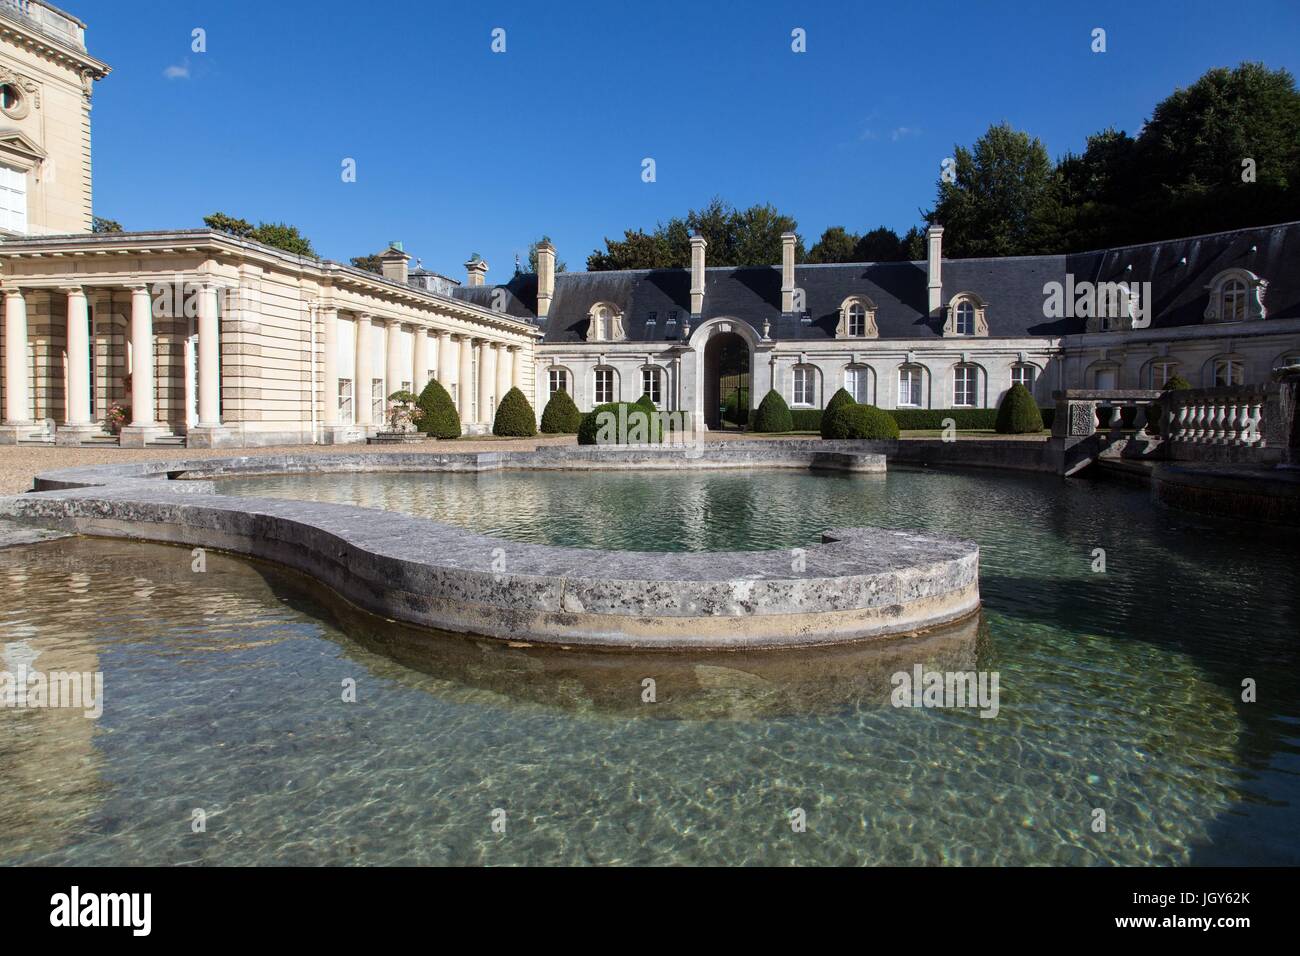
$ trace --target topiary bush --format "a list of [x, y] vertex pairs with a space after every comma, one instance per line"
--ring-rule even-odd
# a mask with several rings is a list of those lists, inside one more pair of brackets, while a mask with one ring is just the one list
[[657, 407], [648, 393], [643, 393], [635, 404], [650, 411], [656, 411]]
[[820, 422], [820, 434], [823, 439], [843, 439], [849, 437], [847, 420], [843, 413], [847, 409], [855, 406], [856, 402], [850, 394], [844, 389], [840, 388], [833, 395], [823, 411]]
[[[638, 403], [616, 402], [599, 405], [583, 416], [577, 432], [579, 445], [589, 445], [658, 443], [664, 441], [664, 431], [659, 413]], [[612, 415], [613, 419], [601, 419], [605, 413]]]
[[582, 414], [567, 391], [558, 390], [549, 399], [542, 414], [540, 432], [548, 434], [577, 434], [582, 421]]
[[497, 436], [510, 437], [533, 437], [537, 432], [535, 412], [522, 391], [516, 387], [511, 387], [498, 406], [493, 427], [493, 434]]
[[1023, 434], [1036, 433], [1043, 430], [1043, 421], [1036, 402], [1031, 394], [1023, 384], [1015, 383], [1005, 394], [999, 407], [994, 429], [1001, 434]]
[[436, 379], [431, 379], [420, 394], [418, 401], [421, 415], [418, 426], [421, 431], [438, 438], [449, 439], [458, 438], [461, 434], [461, 424], [459, 415], [448, 393]]
[[851, 439], [882, 440], [895, 439], [899, 437], [900, 431], [897, 421], [886, 411], [872, 405], [854, 403], [850, 405], [841, 406], [836, 415], [844, 422], [844, 438]]
[[757, 432], [787, 432], [793, 430], [793, 422], [790, 410], [786, 402], [776, 390], [770, 390], [763, 399], [755, 413], [753, 420], [753, 430]]

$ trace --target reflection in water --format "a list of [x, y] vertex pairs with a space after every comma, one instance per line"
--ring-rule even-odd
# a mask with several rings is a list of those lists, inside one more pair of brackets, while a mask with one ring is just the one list
[[[9, 863], [1187, 863], [1298, 863], [1294, 729], [1300, 704], [1293, 682], [1300, 576], [1286, 540], [1154, 509], [1139, 491], [1033, 478], [913, 473], [869, 483], [769, 471], [742, 511], [775, 500], [764, 536], [743, 528], [711, 528], [708, 540], [786, 543], [834, 524], [872, 523], [953, 531], [981, 542], [984, 609], [977, 623], [904, 641], [799, 654], [627, 655], [521, 647], [410, 629], [363, 615], [297, 575], [212, 553], [204, 575], [191, 572], [188, 550], [104, 540], [70, 539], [0, 552], [0, 578], [19, 599], [0, 608], [0, 645], [24, 641], [46, 661], [105, 672], [105, 714], [97, 723], [64, 713], [0, 713], [0, 862]], [[1000, 673], [1001, 712], [989, 721], [971, 711], [899, 710], [886, 705], [889, 675], [919, 662], [929, 669], [977, 668]], [[659, 494], [719, 521], [733, 499], [696, 483], [677, 489], [668, 475]], [[627, 531], [616, 514], [547, 533], [607, 540]], [[1242, 676], [1261, 682], [1260, 704], [1238, 702]], [[787, 814], [795, 806], [808, 811], [809, 832], [791, 834]], [[507, 836], [492, 834], [488, 813], [498, 806], [508, 811]], [[1089, 571], [1094, 547], [1107, 549], [1108, 573]], [[1107, 810], [1109, 832], [1091, 833], [1092, 808]], [[208, 833], [190, 833], [190, 813], [207, 811]], [[570, 498], [602, 501], [565, 476]], [[515, 529], [524, 536], [546, 530], [524, 515]], [[644, 679], [655, 679], [658, 702], [641, 702]], [[341, 702], [345, 679], [357, 681], [357, 703]], [[663, 517], [653, 533], [673, 540], [673, 520]], [[447, 482], [443, 502], [455, 506], [461, 492]], [[505, 508], [487, 496], [484, 516]], [[393, 502], [411, 498], [391, 485]]]

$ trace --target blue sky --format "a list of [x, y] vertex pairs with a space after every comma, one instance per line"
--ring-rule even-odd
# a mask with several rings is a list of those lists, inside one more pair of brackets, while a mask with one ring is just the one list
[[[1086, 135], [1110, 125], [1135, 132], [1158, 100], [1209, 68], [1252, 59], [1300, 73], [1300, 3], [1262, 0], [1234, 5], [1194, 2], [845, 2], [443, 3], [375, 4], [355, 2], [63, 0], [87, 25], [88, 49], [115, 69], [96, 89], [92, 119], [96, 212], [134, 229], [195, 227], [209, 211], [296, 224], [326, 257], [345, 260], [399, 240], [427, 266], [459, 278], [470, 252], [483, 254], [503, 282], [531, 240], [548, 233], [571, 269], [581, 269], [589, 252], [629, 227], [649, 227], [719, 195], [739, 206], [768, 201], [795, 217], [809, 246], [829, 224], [860, 232], [883, 223], [903, 232], [932, 201], [941, 160], [1002, 119], [1041, 138], [1053, 156], [1081, 149]], [[1092, 28], [1107, 30], [1107, 53], [1090, 52]], [[806, 30], [807, 53], [791, 52], [792, 29]], [[206, 30], [207, 52], [191, 52], [191, 30]], [[491, 52], [491, 31], [506, 29], [506, 53]], [[343, 158], [356, 159], [357, 182], [341, 181]], [[642, 182], [643, 158], [655, 158], [657, 182]]]

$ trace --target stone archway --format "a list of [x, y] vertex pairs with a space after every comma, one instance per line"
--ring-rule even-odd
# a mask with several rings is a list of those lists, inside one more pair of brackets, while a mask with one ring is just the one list
[[743, 336], [735, 332], [716, 332], [709, 337], [705, 346], [703, 359], [704, 369], [703, 409], [705, 424], [710, 429], [734, 427], [741, 423], [723, 421], [722, 406], [730, 399], [744, 398], [739, 404], [747, 410], [752, 401], [751, 384], [751, 356], [749, 344]]

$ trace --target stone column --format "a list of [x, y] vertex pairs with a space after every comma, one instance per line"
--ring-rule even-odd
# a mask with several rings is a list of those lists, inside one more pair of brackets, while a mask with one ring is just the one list
[[86, 294], [81, 286], [67, 288], [67, 355], [68, 359], [66, 408], [65, 423], [71, 426], [91, 425], [89, 318]]
[[199, 350], [199, 428], [214, 428], [221, 426], [220, 399], [220, 322], [216, 285], [205, 281], [200, 292], [198, 322]]
[[145, 427], [155, 425], [154, 344], [151, 301], [147, 287], [143, 284], [131, 286], [131, 337], [133, 360], [132, 373], [132, 426]]
[[417, 396], [421, 393], [428, 379], [428, 347], [429, 343], [428, 330], [421, 326], [416, 325], [413, 332], [414, 337], [413, 346], [412, 392]]
[[[16, 288], [5, 289], [5, 341], [6, 351], [5, 370], [6, 400], [4, 421], [7, 426], [15, 426], [31, 424], [28, 366], [28, 330], [26, 301], [21, 290]], [[12, 440], [18, 440], [16, 434]]]
[[490, 426], [494, 420], [494, 407], [496, 367], [496, 342], [482, 341], [479, 350], [479, 399], [478, 420]]
[[401, 322], [397, 320], [390, 320], [387, 324], [385, 337], [386, 343], [385, 383], [384, 388], [385, 408], [387, 397], [400, 388], [403, 377], [401, 363]]
[[476, 342], [467, 336], [459, 336], [459, 370], [457, 384], [458, 401], [461, 420], [463, 424], [473, 424], [473, 417], [472, 413], [474, 398], [472, 393], [473, 383], [472, 363]]
[[355, 423], [360, 426], [366, 426], [372, 424], [371, 403], [371, 382], [373, 377], [372, 328], [371, 317], [363, 312], [355, 315], [356, 333], [355, 356], [354, 397]]
[[439, 330], [437, 351], [438, 369], [437, 378], [441, 385], [450, 392], [451, 385], [455, 378], [455, 367], [453, 360], [452, 338], [449, 332]]
[[522, 349], [518, 346], [511, 346], [509, 350], [510, 355], [511, 375], [511, 386], [522, 389], [523, 385], [522, 366]]
[[497, 343], [494, 347], [497, 372], [496, 401], [498, 406], [512, 385], [511, 367], [513, 355], [506, 343]]
[[320, 313], [322, 326], [324, 414], [323, 425], [327, 427], [339, 426], [339, 339], [338, 310], [333, 307], [322, 307]]

